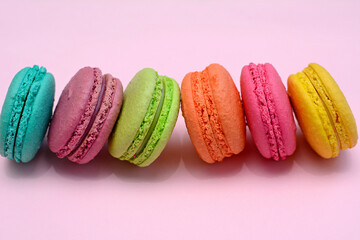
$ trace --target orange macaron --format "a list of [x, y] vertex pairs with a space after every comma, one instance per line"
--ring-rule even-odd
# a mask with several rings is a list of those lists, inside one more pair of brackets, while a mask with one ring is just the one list
[[183, 115], [190, 138], [195, 148], [201, 159], [208, 163], [220, 162], [225, 158], [241, 152], [245, 146], [245, 120], [239, 92], [236, 87], [228, 71], [222, 66], [218, 64], [211, 64], [206, 69], [201, 72], [192, 72], [187, 74], [184, 79], [181, 86], [181, 107]]

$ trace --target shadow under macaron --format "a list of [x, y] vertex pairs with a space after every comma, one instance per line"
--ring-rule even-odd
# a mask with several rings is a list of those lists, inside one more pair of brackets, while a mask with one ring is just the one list
[[176, 170], [179, 165], [180, 159], [180, 152], [178, 148], [180, 144], [177, 136], [173, 134], [169, 141], [169, 143], [156, 161], [148, 167], [142, 168], [132, 164], [127, 161], [122, 161], [113, 157], [109, 154], [107, 145], [105, 145], [97, 156], [93, 160], [86, 164], [81, 165], [72, 162], [65, 158], [64, 159], [60, 159], [54, 154], [50, 152], [50, 156], [46, 159], [59, 175], [75, 180], [81, 180], [85, 179], [98, 180], [114, 175], [121, 180], [128, 182], [143, 182], [147, 181], [156, 182], [163, 181], [169, 178]]
[[350, 169], [351, 165], [350, 156], [348, 151], [340, 151], [340, 155], [338, 157], [329, 159], [325, 159], [320, 156], [314, 151], [313, 151], [311, 147], [307, 142], [304, 135], [301, 132], [300, 127], [298, 127], [297, 134], [297, 149], [293, 157], [294, 161], [305, 171], [311, 174], [316, 175], [327, 175], [335, 173], [340, 173], [345, 172]]
[[244, 160], [247, 167], [251, 172], [259, 176], [271, 178], [280, 176], [285, 175], [290, 173], [293, 167], [293, 160], [291, 156], [290, 156], [283, 160], [276, 161], [272, 159], [267, 159], [262, 156], [258, 150], [252, 138], [249, 130], [247, 128], [247, 137], [246, 146], [244, 151], [246, 155]]
[[127, 182], [160, 182], [164, 181], [168, 179], [175, 173], [179, 166], [181, 157], [180, 140], [179, 134], [175, 129], [167, 144], [162, 152], [158, 158], [150, 165], [146, 167], [139, 167], [127, 161], [122, 161], [118, 159], [113, 158], [109, 155], [112, 160], [106, 167], [111, 171], [120, 179]]
[[259, 176], [268, 177], [275, 177], [287, 174], [290, 172], [293, 166], [293, 160], [290, 156], [286, 160], [276, 161], [262, 157], [258, 151], [249, 131], [247, 129], [246, 145], [244, 149], [241, 153], [225, 159], [220, 163], [209, 164], [201, 160], [192, 144], [188, 134], [184, 134], [182, 146], [182, 158], [187, 169], [193, 176], [202, 179], [225, 177], [233, 176], [240, 173], [245, 164], [251, 172]]
[[113, 174], [118, 178], [127, 182], [158, 182], [166, 180], [172, 176], [180, 165], [181, 151], [178, 146], [181, 146], [180, 138], [175, 130], [167, 145], [156, 161], [147, 167], [139, 167], [128, 162], [114, 158], [109, 154], [107, 145], [105, 145], [99, 153], [93, 160], [86, 164], [80, 165], [70, 161], [67, 158], [59, 159], [56, 154], [51, 152], [47, 145], [47, 139], [44, 140], [35, 158], [31, 162], [24, 164], [18, 163], [6, 159], [6, 165], [5, 170], [7, 175], [12, 178], [37, 178], [47, 173], [52, 167], [59, 176], [74, 180], [97, 180], [106, 178]]
[[105, 154], [103, 152], [107, 149], [102, 149], [96, 158], [86, 164], [81, 165], [70, 161], [67, 158], [59, 159], [54, 152], [47, 160], [51, 165], [54, 169], [57, 174], [63, 177], [68, 178], [74, 180], [82, 180], [86, 179], [93, 180], [97, 180], [105, 178], [109, 176], [112, 172], [108, 170], [107, 165], [111, 164], [109, 163], [109, 158], [101, 158], [101, 156]]
[[186, 168], [190, 174], [199, 179], [204, 179], [234, 176], [240, 172], [243, 166], [244, 158], [242, 153], [224, 159], [223, 162], [211, 164], [205, 162], [200, 158], [191, 142], [190, 138], [187, 132], [184, 132], [183, 134], [181, 147], [182, 159]]
[[51, 151], [48, 149], [46, 140], [44, 140], [41, 145], [41, 146], [34, 159], [27, 163], [18, 163], [14, 160], [4, 159], [5, 163], [5, 171], [8, 177], [17, 179], [37, 178], [47, 173], [51, 166], [51, 165], [47, 160], [51, 154], [52, 155]]

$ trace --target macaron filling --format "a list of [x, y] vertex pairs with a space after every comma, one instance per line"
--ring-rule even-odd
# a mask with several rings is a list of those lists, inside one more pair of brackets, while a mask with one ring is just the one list
[[306, 67], [303, 71], [304, 73], [308, 78], [318, 94], [325, 108], [331, 123], [336, 134], [337, 139], [339, 140], [341, 149], [345, 149], [349, 147], [350, 145], [350, 139], [343, 126], [343, 125], [339, 112], [329, 96], [320, 78], [313, 68], [309, 67]]
[[201, 73], [197, 72], [192, 72], [191, 75], [191, 80], [192, 94], [195, 110], [197, 114], [197, 118], [201, 132], [201, 134], [207, 147], [209, 154], [214, 161], [220, 161], [224, 158], [222, 153], [218, 146], [218, 144], [214, 135], [213, 128], [212, 129], [211, 119], [214, 120], [213, 116], [210, 120], [208, 109], [206, 105], [205, 99], [203, 91], [203, 81], [201, 75]]
[[38, 66], [34, 65], [33, 68], [29, 69], [26, 75], [22, 81], [17, 93], [16, 94], [14, 104], [11, 112], [10, 123], [7, 130], [5, 145], [4, 147], [5, 157], [12, 160], [14, 159], [15, 146], [18, 130], [20, 122], [24, 109], [26, 101], [30, 91], [32, 85], [39, 70]]
[[146, 141], [147, 136], [149, 139], [149, 133], [151, 136], [151, 128], [157, 121], [156, 117], [157, 113], [161, 110], [161, 101], [163, 101], [164, 93], [164, 85], [160, 77], [158, 75], [157, 77], [154, 90], [151, 100], [144, 118], [137, 132], [135, 137], [125, 153], [119, 159], [125, 160], [129, 160], [139, 155], [139, 153], [146, 144], [148, 140]]
[[94, 114], [94, 120], [91, 120], [91, 126], [78, 148], [68, 156], [69, 160], [79, 163], [87, 163], [85, 162], [81, 162], [86, 156], [89, 151], [97, 139], [107, 119], [113, 105], [114, 101], [116, 86], [116, 80], [112, 76], [111, 79], [106, 79], [106, 77], [103, 77], [103, 86], [100, 95], [99, 99], [101, 99]]
[[43, 80], [45, 75], [47, 71], [45, 67], [41, 67], [32, 84], [29, 92], [26, 98], [25, 103], [19, 124], [16, 136], [15, 144], [14, 149], [15, 159], [17, 162], [21, 162], [22, 156], [22, 152], [25, 135], [28, 128], [28, 122], [31, 116], [35, 99], [39, 91], [41, 85], [41, 81]]
[[96, 107], [101, 99], [100, 94], [104, 89], [103, 84], [104, 86], [104, 80], [102, 74], [100, 70], [94, 67], [94, 73], [93, 86], [89, 94], [89, 99], [87, 104], [78, 124], [73, 133], [71, 137], [65, 145], [56, 153], [59, 158], [63, 158], [69, 155], [74, 152], [82, 141], [80, 141], [85, 135], [85, 138], [87, 134], [85, 134], [87, 129], [90, 124], [89, 124], [92, 119], [96, 117], [96, 114], [94, 114]]
[[152, 154], [160, 140], [163, 133], [167, 124], [170, 111], [172, 107], [174, 92], [174, 80], [171, 79], [165, 76], [159, 76], [164, 85], [164, 90], [162, 96], [163, 100], [162, 101], [160, 113], [158, 118], [155, 122], [156, 124], [154, 129], [151, 134], [151, 136], [148, 141], [144, 146], [144, 149], [140, 150], [138, 154], [135, 158], [130, 161], [139, 166], [147, 166], [152, 162], [148, 160]]
[[286, 153], [280, 127], [272, 94], [270, 89], [268, 80], [266, 76], [266, 71], [264, 65], [262, 64], [255, 65], [253, 62], [249, 66], [250, 74], [251, 72], [253, 82], [255, 86], [254, 92], [257, 98], [258, 104], [260, 111], [264, 129], [265, 129], [269, 144], [271, 153], [271, 157], [275, 160], [284, 159], [286, 158]]

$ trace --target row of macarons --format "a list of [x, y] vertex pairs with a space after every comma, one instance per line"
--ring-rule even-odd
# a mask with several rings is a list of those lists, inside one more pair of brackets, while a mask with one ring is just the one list
[[191, 141], [201, 159], [209, 163], [221, 162], [225, 158], [241, 152], [245, 148], [246, 136], [246, 125], [248, 125], [254, 142], [263, 157], [276, 160], [284, 159], [293, 154], [296, 148], [296, 127], [293, 110], [304, 135], [311, 147], [323, 158], [332, 158], [338, 156], [340, 150], [355, 147], [358, 137], [355, 119], [343, 93], [331, 75], [319, 64], [311, 63], [300, 72], [289, 76], [287, 91], [276, 69], [270, 63], [260, 64], [251, 63], [242, 68], [239, 92], [232, 78], [226, 69], [218, 64], [211, 64], [202, 71], [188, 73], [184, 78], [180, 88], [177, 82], [170, 77], [158, 75], [156, 71], [150, 68], [143, 69], [136, 74], [124, 91], [121, 81], [110, 74], [103, 74], [99, 68], [85, 67], [79, 70], [71, 79], [63, 91], [54, 112], [53, 107], [55, 91], [55, 79], [44, 67], [27, 67], [18, 72], [13, 79], [7, 93], [0, 116], [0, 154], [9, 159], [24, 163], [33, 159], [38, 151], [49, 126], [48, 137], [49, 148], [60, 158], [66, 158], [81, 165], [92, 161], [107, 142], [110, 154], [114, 157], [144, 167], [154, 162], [164, 149], [173, 131], [177, 120], [181, 101], [181, 109]]

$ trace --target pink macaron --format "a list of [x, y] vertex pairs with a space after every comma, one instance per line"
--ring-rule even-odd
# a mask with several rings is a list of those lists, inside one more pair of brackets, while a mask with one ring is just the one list
[[296, 148], [296, 127], [289, 99], [284, 85], [281, 80], [280, 76], [272, 65], [268, 63], [264, 64], [257, 64], [252, 63], [243, 67], [240, 80], [242, 97], [248, 126], [252, 135], [254, 141], [260, 153], [266, 158], [271, 158], [275, 160], [283, 159], [293, 154]]
[[50, 150], [55, 153], [60, 158], [67, 158], [72, 161], [81, 164], [89, 163], [100, 151], [107, 141], [119, 114], [122, 103], [123, 95], [123, 88], [120, 81], [109, 74], [102, 75], [100, 68], [84, 67], [75, 74], [63, 91], [55, 111], [50, 127], [48, 137], [48, 142]]

